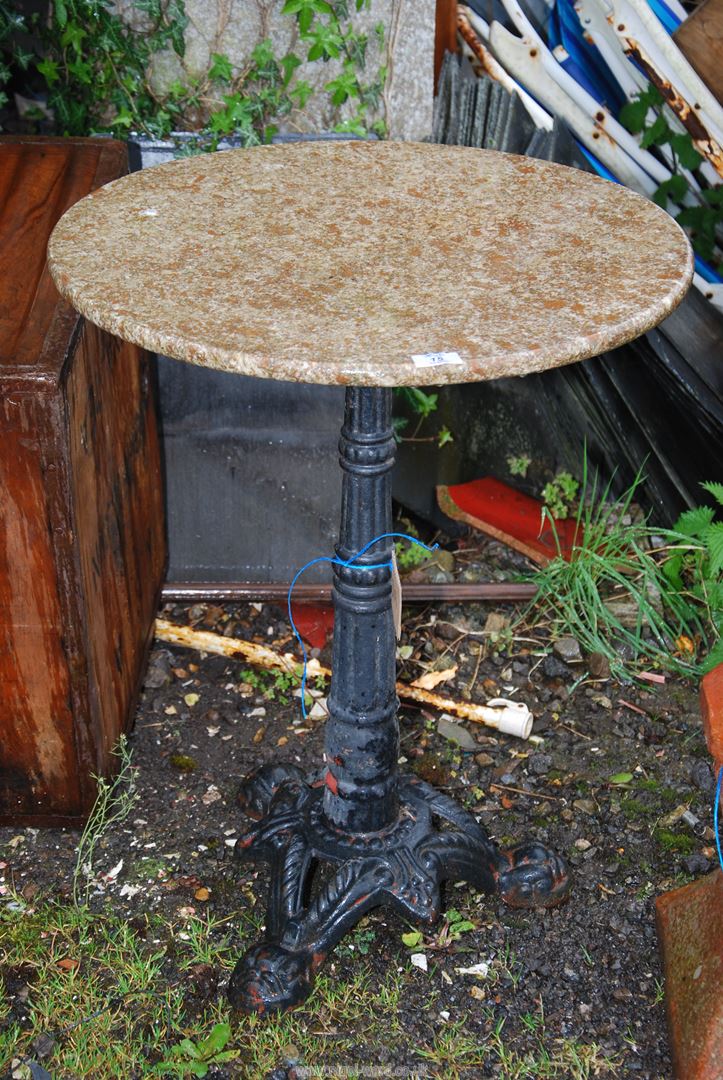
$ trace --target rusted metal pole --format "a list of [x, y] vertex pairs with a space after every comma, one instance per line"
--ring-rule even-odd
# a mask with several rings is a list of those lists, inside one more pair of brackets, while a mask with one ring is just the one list
[[[430, 583], [406, 583], [402, 582], [402, 598], [404, 604], [475, 602], [493, 601], [502, 602], [521, 602], [533, 599], [537, 591], [535, 584], [519, 583], [458, 583], [454, 582]], [[161, 602], [196, 603], [205, 601], [214, 602], [286, 601], [289, 584], [279, 583], [232, 582], [227, 583], [211, 582], [186, 583], [182, 582], [168, 582], [162, 587]], [[331, 602], [331, 584], [297, 584], [294, 589], [294, 602]]]

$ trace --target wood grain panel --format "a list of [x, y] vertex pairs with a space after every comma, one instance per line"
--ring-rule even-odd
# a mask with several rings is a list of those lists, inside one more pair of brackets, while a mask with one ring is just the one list
[[705, 0], [681, 25], [673, 35], [677, 45], [720, 103], [723, 104], [723, 0]]
[[92, 693], [97, 700], [102, 738], [98, 740], [96, 768], [104, 771], [109, 765], [109, 753], [134, 704], [156, 608], [165, 561], [162, 485], [149, 360], [143, 351], [84, 323], [67, 383], [68, 410], [72, 418], [69, 439], [74, 508], [86, 631], [86, 646], [91, 672]]
[[0, 458], [0, 684], [2, 691], [0, 698], [0, 809], [14, 816], [34, 816], [51, 804], [60, 816], [77, 814], [80, 793], [76, 762], [70, 670], [65, 652], [58, 644], [62, 638], [62, 606], [54, 550], [54, 533], [67, 527], [67, 520], [45, 485], [45, 473], [58, 469], [58, 462], [48, 458], [41, 434], [47, 421], [48, 400], [18, 393], [0, 400], [0, 423], [2, 430], [2, 451]]
[[117, 760], [109, 753], [132, 718], [150, 641], [165, 560], [160, 461], [149, 356], [85, 323], [56, 292], [45, 263], [48, 236], [61, 213], [83, 195], [128, 170], [124, 145], [100, 139], [42, 139], [2, 137], [0, 143], [0, 688], [0, 823], [51, 825], [80, 824], [95, 798], [94, 774], [110, 774]]

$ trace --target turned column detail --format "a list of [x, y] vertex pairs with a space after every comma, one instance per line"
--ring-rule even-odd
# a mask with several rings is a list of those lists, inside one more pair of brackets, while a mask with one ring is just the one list
[[[334, 566], [333, 596], [335, 615], [331, 689], [328, 699], [329, 717], [326, 727], [326, 787], [323, 806], [328, 821], [340, 830], [362, 833], [379, 831], [396, 820], [398, 813], [398, 766], [399, 740], [397, 716], [398, 701], [395, 693], [396, 647], [391, 602], [391, 568], [366, 569], [392, 560], [393, 541], [388, 539], [378, 543], [350, 567]], [[338, 449], [343, 475], [340, 535], [337, 558], [348, 561], [374, 537], [392, 531], [391, 472], [395, 460], [391, 416], [392, 390], [352, 386], [346, 390], [345, 418]]]

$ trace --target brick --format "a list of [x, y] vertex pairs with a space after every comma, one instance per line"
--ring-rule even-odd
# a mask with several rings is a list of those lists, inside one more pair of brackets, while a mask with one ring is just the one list
[[723, 764], [723, 664], [720, 664], [702, 678], [700, 700], [705, 737], [709, 751], [714, 760], [716, 774]]
[[656, 901], [657, 930], [664, 963], [668, 1026], [675, 1077], [679, 1080], [721, 1080], [723, 1056], [723, 922], [723, 873], [716, 871], [690, 884], [658, 897]]

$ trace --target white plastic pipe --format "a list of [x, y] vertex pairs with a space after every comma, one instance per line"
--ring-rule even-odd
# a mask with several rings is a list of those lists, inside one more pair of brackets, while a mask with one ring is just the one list
[[522, 702], [517, 702], [502, 698], [497, 698], [488, 701], [486, 706], [480, 707], [479, 711], [484, 718], [484, 722], [489, 726], [497, 728], [501, 733], [513, 735], [527, 740], [532, 731], [534, 717], [528, 707]]
[[543, 66], [540, 50], [512, 34], [498, 22], [493, 22], [490, 29], [490, 41], [495, 53], [508, 70], [520, 81], [524, 83], [545, 107], [565, 121], [587, 149], [597, 157], [622, 183], [648, 198], [652, 197], [658, 185], [638, 163], [630, 156], [556, 83]]
[[663, 56], [674, 76], [671, 80], [676, 87], [680, 86], [681, 93], [684, 87], [689, 90], [693, 100], [687, 94], [683, 94], [697, 112], [700, 111], [706, 119], [705, 126], [710, 129], [719, 143], [723, 141], [723, 109], [707, 86], [674, 42], [645, 0], [624, 0], [623, 6], [629, 5], [636, 14], [659, 53]]
[[693, 277], [693, 282], [695, 286], [709, 301], [714, 307], [723, 312], [723, 284], [711, 283], [708, 282], [696, 273]]
[[595, 45], [626, 97], [632, 101], [639, 93], [647, 89], [648, 80], [628, 58], [620, 42], [608, 22], [599, 0], [576, 0], [575, 9], [585, 37]]
[[683, 22], [687, 19], [689, 14], [678, 0], [665, 0], [666, 5], [673, 14]]
[[[479, 48], [484, 57], [484, 68], [491, 78], [500, 83], [508, 92], [517, 94], [536, 128], [551, 131], [554, 123], [552, 116], [535, 101], [523, 87], [519, 85], [499, 63], [482, 42], [489, 40], [489, 25], [472, 10], [461, 5], [459, 10], [468, 20], [473, 29], [480, 39]], [[473, 49], [465, 42], [472, 56], [477, 57]]]
[[[606, 19], [605, 11], [609, 6], [605, 0], [576, 0], [575, 10], [586, 38], [595, 45], [627, 98], [631, 101], [648, 88], [648, 79], [627, 56], [619, 39]], [[669, 106], [664, 106], [664, 115], [671, 128], [678, 133], [683, 133], [687, 130]], [[658, 148], [667, 166], [672, 170], [675, 164], [672, 153], [666, 145]], [[704, 162], [705, 174], [709, 184], [718, 182], [717, 175], [708, 162]], [[699, 192], [701, 186], [688, 170], [680, 170], [685, 175], [692, 191]], [[655, 118], [651, 109], [646, 120], [651, 125]]]
[[670, 178], [671, 172], [646, 150], [642, 150], [634, 136], [619, 124], [606, 107], [598, 102], [570, 75], [557, 62], [520, 7], [516, 0], [502, 0], [503, 5], [516, 27], [523, 36], [529, 51], [537, 50], [544, 69], [575, 103], [595, 122], [632, 158], [659, 184]]
[[671, 64], [666, 52], [659, 47], [659, 38], [653, 38], [633, 7], [625, 0], [609, 0], [607, 19], [625, 49], [634, 44], [652, 67], [665, 82], [669, 83], [686, 104], [698, 118], [709, 134], [719, 145], [723, 144], [723, 122], [716, 119], [721, 115], [720, 105], [711, 113], [703, 108], [692, 88], [687, 84], [682, 67], [678, 61], [682, 57], [661, 26], [660, 31], [678, 55]]

